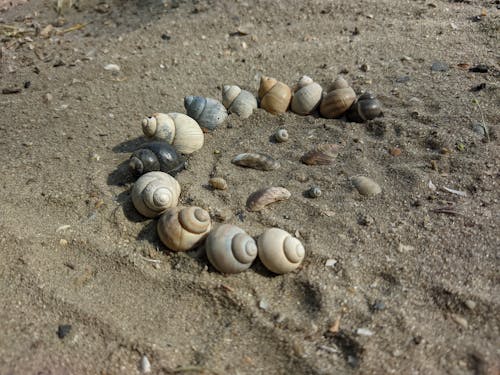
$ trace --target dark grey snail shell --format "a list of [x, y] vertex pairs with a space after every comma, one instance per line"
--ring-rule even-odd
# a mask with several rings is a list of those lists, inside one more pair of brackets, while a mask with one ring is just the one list
[[374, 119], [382, 114], [380, 102], [376, 98], [374, 94], [370, 92], [364, 92], [358, 99], [350, 108], [347, 113], [347, 120], [353, 122], [357, 122], [361, 123], [370, 120]]
[[137, 177], [152, 171], [161, 171], [169, 174], [173, 176], [183, 169], [185, 165], [185, 161], [170, 144], [163, 142], [151, 142], [142, 145], [141, 147], [132, 154], [129, 160], [129, 170]]
[[227, 111], [223, 104], [216, 100], [211, 98], [207, 98], [199, 96], [186, 96], [184, 99], [184, 105], [188, 116], [197, 121], [201, 128], [210, 131], [214, 130], [219, 125], [225, 121], [228, 115]]

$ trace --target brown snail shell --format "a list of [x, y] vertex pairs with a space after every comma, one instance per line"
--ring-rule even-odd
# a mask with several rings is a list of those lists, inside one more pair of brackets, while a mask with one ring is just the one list
[[348, 121], [358, 122], [361, 123], [370, 120], [374, 119], [382, 114], [381, 105], [373, 93], [369, 92], [364, 92], [358, 99], [351, 107], [347, 113], [346, 117]]
[[302, 162], [307, 165], [327, 165], [333, 163], [339, 151], [339, 145], [330, 143], [323, 144], [319, 144], [313, 149], [304, 154], [301, 159]]
[[165, 211], [160, 218], [157, 225], [157, 232], [163, 244], [168, 248], [174, 251], [187, 251], [192, 249], [201, 244], [211, 230], [211, 222], [209, 213], [200, 207], [191, 206], [182, 208], [178, 207], [171, 208]]
[[260, 107], [273, 114], [278, 114], [285, 113], [290, 103], [292, 95], [291, 89], [287, 85], [272, 78], [263, 76], [261, 79], [258, 95], [260, 102]]
[[149, 218], [153, 218], [160, 215], [169, 208], [177, 206], [181, 189], [179, 184], [175, 178], [163, 172], [156, 171], [143, 174], [134, 184], [131, 193], [133, 203], [138, 212]]
[[215, 189], [222, 190], [226, 190], [228, 186], [226, 180], [220, 177], [212, 177], [214, 178], [210, 178], [208, 182], [211, 187]]
[[253, 238], [248, 235], [244, 230], [236, 226], [228, 224], [223, 224], [211, 231], [206, 239], [205, 245], [207, 257], [212, 265], [219, 271], [223, 273], [234, 273], [241, 272], [249, 268], [257, 256], [257, 246]]
[[304, 75], [305, 76], [301, 77], [295, 89], [291, 103], [291, 110], [296, 113], [300, 115], [307, 115], [313, 112], [319, 105], [321, 101], [323, 92], [322, 88], [319, 84], [315, 82], [308, 76]]
[[320, 106], [320, 112], [323, 117], [330, 118], [337, 118], [341, 116], [349, 109], [356, 99], [356, 95], [353, 89], [348, 84], [346, 80], [339, 76], [333, 83], [332, 88], [322, 100]]
[[287, 232], [278, 228], [271, 228], [267, 230], [259, 237], [257, 242], [259, 257], [266, 268], [277, 274], [283, 274], [294, 270], [299, 267], [305, 256], [305, 250], [301, 242], [296, 238], [292, 236]]
[[152, 139], [159, 140], [163, 140], [174, 146], [177, 151], [183, 154], [189, 154], [198, 150], [203, 146], [204, 140], [203, 132], [197, 122], [187, 115], [180, 113], [156, 113], [142, 120], [142, 129], [145, 136]]
[[244, 153], [236, 156], [232, 159], [231, 163], [241, 166], [266, 171], [278, 169], [280, 166], [279, 162], [269, 155], [262, 153]]
[[287, 189], [280, 187], [269, 187], [257, 191], [251, 194], [248, 198], [246, 204], [247, 210], [253, 212], [262, 210], [266, 206], [272, 203], [280, 201], [290, 199], [291, 193]]
[[257, 100], [253, 94], [234, 85], [226, 85], [223, 87], [222, 98], [222, 102], [229, 112], [237, 114], [240, 118], [245, 119], [249, 117], [257, 107]]

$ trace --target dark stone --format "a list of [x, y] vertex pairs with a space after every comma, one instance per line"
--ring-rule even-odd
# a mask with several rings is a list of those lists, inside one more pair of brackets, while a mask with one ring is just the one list
[[23, 86], [24, 86], [25, 89], [28, 89], [31, 85], [31, 81], [25, 81]]
[[482, 90], [486, 88], [486, 82], [485, 84], [484, 82], [476, 86], [474, 86], [469, 90], [472, 92], [477, 92]]
[[488, 73], [489, 68], [487, 65], [483, 64], [479, 64], [475, 66], [470, 68], [469, 70], [470, 72], [479, 73]]
[[72, 326], [68, 324], [66, 325], [59, 325], [57, 332], [58, 337], [61, 339], [62, 339], [67, 336], [70, 332], [72, 328]]
[[441, 72], [445, 72], [449, 70], [449, 69], [448, 65], [444, 63], [439, 61], [436, 61], [432, 63], [431, 68], [432, 71]]
[[166, 33], [163, 33], [161, 36], [162, 39], [167, 41], [171, 39], [171, 36]]

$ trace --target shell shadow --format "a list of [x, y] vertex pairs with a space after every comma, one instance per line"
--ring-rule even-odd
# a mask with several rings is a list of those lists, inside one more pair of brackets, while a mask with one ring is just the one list
[[128, 190], [121, 193], [116, 197], [116, 201], [120, 204], [124, 215], [129, 221], [138, 223], [140, 222], [144, 222], [150, 219], [143, 216], [136, 210], [133, 204], [130, 194], [129, 190]]
[[113, 147], [112, 151], [116, 153], [131, 153], [137, 150], [143, 144], [148, 142], [148, 139], [142, 136], [136, 138], [124, 141]]
[[265, 277], [270, 279], [276, 277], [277, 275], [267, 269], [260, 260], [258, 256], [257, 257], [251, 266], [250, 269], [261, 276]]
[[128, 163], [128, 159], [119, 164], [117, 168], [108, 175], [107, 182], [108, 185], [119, 186], [125, 186], [134, 182], [135, 178], [129, 170]]
[[161, 249], [162, 245], [157, 234], [156, 228], [157, 222], [157, 220], [150, 220], [149, 222], [144, 225], [144, 226], [138, 234], [136, 238], [139, 241], [146, 241], [155, 246]]

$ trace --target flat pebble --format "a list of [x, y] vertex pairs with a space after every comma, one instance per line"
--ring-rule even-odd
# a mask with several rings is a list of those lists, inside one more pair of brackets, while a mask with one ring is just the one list
[[448, 65], [444, 63], [439, 61], [436, 61], [432, 63], [431, 68], [432, 71], [441, 72], [445, 72], [449, 70], [449, 69]]
[[148, 356], [143, 355], [140, 362], [140, 367], [141, 373], [145, 374], [147, 373], [151, 373], [151, 365], [149, 359], [146, 357]]
[[477, 305], [475, 301], [471, 300], [467, 300], [466, 302], [465, 300], [465, 305], [468, 309], [472, 310], [476, 308]]
[[451, 314], [451, 317], [453, 321], [465, 329], [469, 328], [468, 327], [468, 321], [463, 317], [457, 314]]
[[370, 178], [363, 176], [357, 176], [351, 179], [354, 186], [358, 191], [361, 195], [368, 196], [373, 196], [378, 194], [381, 193], [381, 189], [379, 185], [373, 180]]
[[325, 266], [327, 267], [331, 267], [332, 268], [337, 264], [337, 260], [335, 259], [329, 259], [325, 262]]
[[259, 308], [263, 310], [268, 310], [269, 308], [269, 304], [266, 300], [262, 299], [259, 302]]
[[104, 66], [104, 69], [108, 71], [116, 72], [120, 71], [120, 67], [118, 65], [114, 64], [108, 64]]
[[355, 330], [355, 333], [360, 336], [373, 336], [374, 334], [374, 332], [366, 328], [359, 328]]

